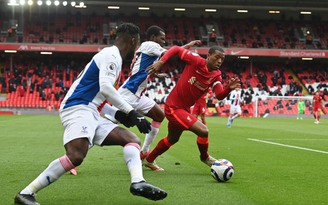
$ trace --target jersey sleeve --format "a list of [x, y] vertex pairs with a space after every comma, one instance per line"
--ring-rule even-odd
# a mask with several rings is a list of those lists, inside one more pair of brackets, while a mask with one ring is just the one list
[[197, 64], [200, 57], [199, 55], [181, 47], [177, 46], [172, 46], [161, 58], [161, 59], [164, 63], [168, 61], [167, 60], [176, 55], [182, 60], [187, 63], [195, 63]]
[[146, 47], [145, 53], [151, 56], [156, 56], [160, 57], [163, 53], [167, 51], [166, 49], [162, 47], [157, 43], [153, 42], [149, 42], [147, 45], [147, 49]]
[[111, 55], [107, 55], [101, 54], [104, 56], [100, 56], [100, 59], [98, 59], [98, 66], [100, 70], [99, 73], [99, 85], [101, 94], [104, 95], [107, 100], [113, 105], [119, 109], [126, 113], [128, 113], [133, 109], [131, 105], [130, 105], [125, 101], [123, 99], [119, 93], [115, 88], [121, 71], [121, 65], [119, 61], [117, 60], [119, 56]]

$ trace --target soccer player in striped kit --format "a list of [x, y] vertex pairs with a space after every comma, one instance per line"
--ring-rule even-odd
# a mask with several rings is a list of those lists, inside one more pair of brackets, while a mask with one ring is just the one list
[[230, 109], [230, 114], [228, 118], [228, 121], [226, 126], [229, 128], [231, 128], [231, 124], [233, 123], [233, 120], [241, 115], [241, 108], [240, 104], [241, 104], [243, 100], [242, 97], [242, 93], [240, 88], [237, 88], [231, 92], [230, 95], [229, 99], [231, 100]]
[[150, 123], [141, 115], [136, 112], [129, 103], [123, 100], [121, 96], [117, 91], [115, 87], [118, 81], [121, 72], [123, 59], [126, 60], [132, 59], [136, 48], [140, 43], [140, 32], [139, 27], [131, 23], [123, 23], [117, 27], [117, 36], [113, 46], [105, 48], [93, 56], [92, 60], [89, 62], [72, 85], [60, 106], [60, 116], [64, 131], [63, 141], [66, 152], [64, 155], [52, 161], [46, 169], [33, 181], [16, 195], [14, 200], [16, 204], [31, 205], [39, 205], [35, 198], [36, 193], [57, 180], [66, 172], [81, 164], [86, 156], [89, 149], [95, 145], [104, 146], [119, 145], [123, 147], [123, 157], [128, 169], [130, 173], [130, 192], [134, 195], [141, 196], [153, 200], [158, 200], [163, 199], [168, 195], [165, 191], [146, 182], [143, 176], [142, 165], [140, 158], [140, 139], [133, 133], [102, 117], [99, 112], [107, 101], [114, 105], [127, 114], [133, 124], [137, 126], [140, 132], [147, 133], [150, 131]]
[[[147, 88], [147, 84], [149, 75], [145, 68], [151, 65], [161, 57], [167, 50], [163, 47], [165, 43], [165, 31], [161, 28], [155, 25], [153, 25], [148, 28], [146, 34], [148, 40], [142, 43], [135, 53], [134, 59], [131, 65], [131, 71], [129, 77], [118, 90], [124, 100], [130, 104], [136, 111], [152, 119], [150, 132], [146, 134], [145, 139], [140, 154], [141, 160], [149, 154], [150, 146], [158, 134], [161, 124], [165, 117], [164, 113], [160, 106], [152, 99], [144, 95]], [[108, 118], [114, 122], [117, 120], [122, 122], [122, 118], [118, 119], [112, 119], [111, 116], [118, 116], [117, 108], [106, 104], [102, 111], [107, 118], [107, 113], [109, 113]], [[182, 47], [188, 49], [195, 45], [202, 43], [198, 40], [192, 41]], [[166, 77], [168, 74], [160, 73], [154, 77]]]

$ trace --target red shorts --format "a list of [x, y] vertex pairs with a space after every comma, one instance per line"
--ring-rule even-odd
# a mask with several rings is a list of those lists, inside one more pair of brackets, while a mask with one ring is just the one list
[[321, 110], [320, 106], [314, 106], [313, 110], [315, 111], [315, 112], [320, 110], [321, 112]]
[[195, 104], [192, 111], [192, 114], [199, 116], [205, 114], [206, 108], [206, 103], [204, 106], [196, 104]]
[[165, 105], [165, 115], [169, 122], [168, 121], [168, 126], [169, 130], [188, 130], [197, 120], [198, 119], [191, 114], [189, 108], [188, 110], [180, 108], [173, 108], [167, 105]]

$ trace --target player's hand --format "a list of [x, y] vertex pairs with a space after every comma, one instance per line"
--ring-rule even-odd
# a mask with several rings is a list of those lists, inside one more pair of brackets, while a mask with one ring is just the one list
[[128, 116], [133, 124], [134, 125], [136, 125], [141, 133], [149, 133], [151, 129], [151, 125], [149, 121], [146, 120], [144, 116], [138, 113], [134, 110], [133, 110], [128, 113]]
[[119, 110], [117, 110], [114, 117], [115, 117], [115, 119], [124, 125], [124, 126], [129, 128], [130, 127], [134, 126], [134, 125], [131, 120], [127, 114]]
[[231, 78], [229, 82], [229, 85], [230, 89], [240, 88], [241, 86], [240, 79], [238, 78]]
[[164, 64], [164, 62], [160, 60], [147, 67], [146, 71], [147, 71], [150, 76], [152, 76], [159, 71]]

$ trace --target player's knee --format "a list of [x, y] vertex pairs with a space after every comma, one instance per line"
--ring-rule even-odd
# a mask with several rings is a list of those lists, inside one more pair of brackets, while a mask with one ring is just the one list
[[67, 154], [67, 155], [71, 162], [74, 166], [78, 166], [81, 165], [85, 157], [85, 154], [84, 154], [80, 152], [73, 152], [75, 153]]
[[207, 137], [209, 135], [209, 131], [207, 127], [204, 127], [200, 129], [199, 130], [198, 136], [203, 137]]
[[171, 145], [176, 144], [179, 140], [179, 138], [175, 137], [170, 136], [172, 137], [168, 136], [168, 141]]
[[124, 146], [129, 143], [135, 143], [140, 145], [141, 143], [140, 139], [136, 134], [132, 133], [130, 133], [126, 138], [124, 144]]
[[165, 116], [164, 112], [162, 112], [160, 113], [158, 118], [160, 118], [156, 121], [161, 122], [164, 120]]
[[155, 121], [158, 122], [162, 122], [164, 120], [165, 116], [164, 112], [160, 107], [160, 106], [156, 104], [146, 115], [147, 116], [151, 118]]
[[153, 116], [153, 120], [157, 122], [162, 122], [164, 120], [165, 116], [164, 112], [157, 112], [156, 115]]

